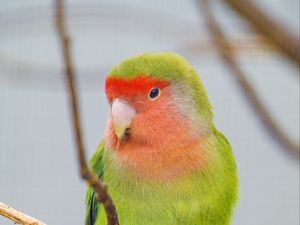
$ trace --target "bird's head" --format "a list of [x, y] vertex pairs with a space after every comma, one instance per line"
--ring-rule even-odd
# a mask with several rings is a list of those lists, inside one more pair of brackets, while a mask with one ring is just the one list
[[197, 74], [187, 62], [181, 57], [172, 53], [146, 53], [126, 60], [112, 69], [106, 79], [105, 88], [108, 101], [110, 105], [110, 109], [106, 135], [106, 141], [113, 149], [120, 149], [129, 144], [137, 146], [154, 146], [158, 145], [163, 148], [178, 145], [183, 145], [205, 136], [211, 131], [212, 125], [212, 115], [211, 108], [204, 89]]

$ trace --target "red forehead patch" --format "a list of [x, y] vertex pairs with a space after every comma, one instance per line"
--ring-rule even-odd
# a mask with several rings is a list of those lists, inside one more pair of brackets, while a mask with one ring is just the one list
[[138, 76], [138, 77], [131, 79], [126, 79], [110, 77], [106, 79], [105, 88], [106, 93], [108, 96], [125, 95], [129, 95], [139, 93], [146, 93], [153, 87], [163, 88], [169, 84], [169, 82], [164, 80], [153, 79], [145, 76]]

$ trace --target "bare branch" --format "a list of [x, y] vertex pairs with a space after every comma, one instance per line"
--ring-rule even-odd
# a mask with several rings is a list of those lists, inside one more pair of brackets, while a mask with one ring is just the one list
[[267, 15], [251, 1], [247, 0], [224, 0], [227, 4], [254, 26], [254, 28], [265, 36], [274, 44], [281, 49], [283, 53], [284, 53], [293, 61], [299, 66], [300, 64], [300, 47], [299, 40], [295, 37], [286, 29], [282, 26], [275, 22], [272, 18]]
[[76, 142], [78, 162], [80, 167], [80, 173], [82, 178], [87, 181], [88, 184], [93, 187], [97, 194], [97, 198], [98, 202], [103, 204], [107, 217], [108, 225], [118, 225], [118, 219], [115, 207], [111, 198], [108, 193], [104, 184], [93, 175], [88, 168], [86, 161], [85, 151], [81, 131], [81, 127], [79, 111], [77, 95], [76, 87], [76, 83], [74, 73], [74, 68], [72, 62], [70, 48], [70, 40], [66, 31], [65, 26], [64, 9], [63, 0], [56, 0], [56, 6], [55, 4], [56, 14], [56, 26], [62, 50], [63, 57], [64, 63], [64, 68], [66, 83], [68, 89], [69, 99], [71, 109], [71, 113], [74, 132], [74, 138]]
[[217, 22], [213, 16], [210, 10], [207, 0], [198, 0], [201, 10], [207, 24], [207, 26], [216, 45], [219, 53], [224, 63], [230, 71], [246, 98], [251, 105], [256, 114], [261, 121], [265, 128], [269, 133], [288, 154], [299, 159], [299, 146], [291, 141], [287, 135], [281, 130], [272, 118], [264, 105], [256, 94], [253, 88], [247, 79], [235, 58], [235, 54], [234, 52], [228, 43], [226, 38]]
[[13, 221], [17, 224], [28, 225], [46, 225], [46, 224], [40, 221], [25, 214], [16, 210], [5, 204], [0, 202], [0, 215], [1, 215]]

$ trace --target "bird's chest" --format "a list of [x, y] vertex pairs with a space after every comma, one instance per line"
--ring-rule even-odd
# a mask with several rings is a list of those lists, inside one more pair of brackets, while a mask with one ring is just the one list
[[112, 170], [104, 176], [104, 180], [109, 188], [110, 193], [115, 202], [121, 224], [126, 225], [190, 225], [199, 224], [192, 221], [196, 221], [202, 206], [200, 204], [199, 197], [201, 194], [199, 191], [199, 183], [191, 178], [183, 179], [169, 183], [159, 182], [149, 182], [140, 180], [136, 180], [129, 177], [117, 175], [121, 171], [117, 172]]

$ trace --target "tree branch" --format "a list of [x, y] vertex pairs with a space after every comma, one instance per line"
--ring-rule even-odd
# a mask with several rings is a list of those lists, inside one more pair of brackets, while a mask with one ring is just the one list
[[212, 38], [224, 63], [230, 71], [243, 93], [246, 98], [251, 105], [256, 114], [261, 121], [267, 131], [288, 154], [299, 159], [299, 146], [291, 141], [287, 135], [281, 130], [272, 118], [268, 111], [264, 105], [256, 94], [253, 88], [247, 79], [235, 58], [235, 54], [228, 42], [220, 27], [215, 19], [212, 14], [209, 7], [207, 0], [198, 0], [199, 5], [206, 22], [208, 30], [210, 31]]
[[246, 0], [240, 1], [242, 0], [224, 0], [229, 6], [237, 12], [249, 22], [253, 25], [255, 29], [265, 36], [274, 44], [293, 61], [299, 66], [300, 64], [300, 47], [299, 40], [295, 37], [286, 29], [274, 21], [259, 8], [252, 1]]
[[0, 215], [1, 215], [13, 221], [17, 224], [28, 225], [46, 225], [46, 224], [40, 221], [25, 214], [16, 210], [5, 204], [0, 202]]
[[115, 207], [112, 200], [107, 191], [106, 188], [102, 182], [98, 180], [96, 176], [92, 174], [88, 168], [86, 161], [85, 151], [81, 131], [81, 127], [79, 111], [77, 95], [76, 87], [76, 83], [74, 73], [74, 68], [72, 62], [70, 48], [70, 40], [66, 31], [65, 25], [64, 10], [63, 0], [56, 0], [55, 10], [56, 14], [56, 27], [62, 50], [64, 65], [65, 80], [68, 91], [69, 97], [69, 101], [71, 110], [71, 114], [74, 132], [74, 138], [76, 142], [77, 154], [78, 161], [80, 168], [80, 172], [81, 176], [89, 185], [93, 187], [97, 195], [98, 202], [103, 204], [107, 217], [108, 225], [118, 225], [118, 219]]

